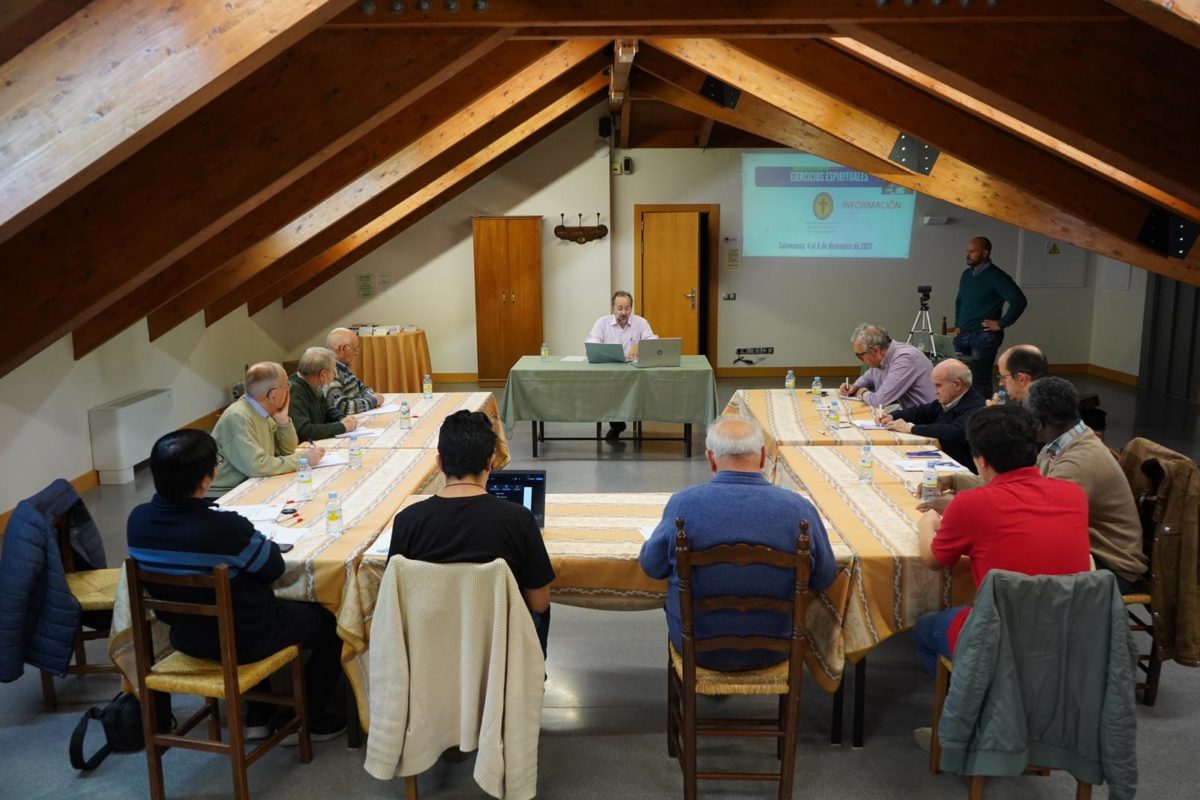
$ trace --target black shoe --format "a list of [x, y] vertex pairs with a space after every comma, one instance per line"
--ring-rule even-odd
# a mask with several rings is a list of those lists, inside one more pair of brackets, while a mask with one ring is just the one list
[[620, 434], [626, 430], [626, 423], [622, 422], [611, 422], [608, 430], [604, 438], [609, 441], [615, 441], [619, 439]]
[[273, 724], [273, 715], [276, 708], [268, 704], [253, 702], [248, 702], [246, 706], [245, 727], [245, 739], [249, 741], [261, 740], [267, 738], [275, 728]]

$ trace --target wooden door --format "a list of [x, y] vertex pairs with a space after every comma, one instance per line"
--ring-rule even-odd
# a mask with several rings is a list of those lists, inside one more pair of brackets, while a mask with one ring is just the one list
[[521, 356], [538, 353], [542, 338], [541, 269], [541, 217], [477, 217], [472, 219], [475, 273], [478, 378], [481, 385], [502, 385], [506, 380], [510, 368]]
[[543, 336], [542, 282], [541, 257], [541, 217], [509, 218], [507, 229], [508, 274], [509, 290], [508, 343], [510, 361], [505, 370], [521, 356], [539, 354]]
[[642, 214], [641, 238], [642, 256], [641, 260], [639, 313], [647, 319], [655, 333], [661, 337], [678, 337], [682, 339], [682, 353], [697, 355], [700, 351], [700, 327], [703, 287], [701, 283], [701, 214], [697, 211], [677, 212], [650, 212]]

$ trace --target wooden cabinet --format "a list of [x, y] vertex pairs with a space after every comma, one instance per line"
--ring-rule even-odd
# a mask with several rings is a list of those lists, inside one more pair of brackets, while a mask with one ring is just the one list
[[473, 233], [476, 307], [478, 376], [480, 385], [501, 385], [506, 381], [509, 370], [520, 356], [538, 353], [543, 339], [541, 255], [541, 217], [472, 217]]

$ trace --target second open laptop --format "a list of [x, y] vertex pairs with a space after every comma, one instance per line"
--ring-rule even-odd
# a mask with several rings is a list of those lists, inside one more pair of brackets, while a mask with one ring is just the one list
[[504, 470], [490, 472], [486, 489], [490, 494], [522, 505], [532, 512], [539, 527], [545, 527], [546, 472], [542, 470]]
[[679, 367], [681, 362], [682, 338], [661, 338], [659, 339], [646, 339], [638, 342], [638, 358], [634, 365], [639, 368], [664, 367]]
[[623, 347], [620, 343], [607, 343], [585, 342], [585, 351], [589, 364], [620, 363], [624, 363], [625, 359]]

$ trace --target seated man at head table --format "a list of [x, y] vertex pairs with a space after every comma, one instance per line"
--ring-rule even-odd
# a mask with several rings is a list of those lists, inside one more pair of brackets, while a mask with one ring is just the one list
[[[137, 506], [130, 514], [127, 530], [128, 552], [142, 568], [181, 574], [209, 574], [215, 563], [229, 564], [237, 662], [248, 665], [294, 643], [311, 652], [305, 664], [305, 688], [313, 740], [332, 739], [346, 730], [344, 718], [326, 709], [342, 672], [340, 660], [342, 645], [333, 613], [316, 603], [278, 600], [270, 585], [284, 574], [285, 566], [279, 547], [259, 533], [250, 521], [234, 512], [218, 510], [205, 494], [216, 475], [220, 458], [214, 438], [198, 430], [180, 430], [161, 437], [152, 448], [150, 466], [156, 493], [150, 502]], [[161, 620], [169, 625], [172, 647], [195, 658], [220, 659], [219, 638], [215, 619], [159, 613]], [[270, 704], [247, 702], [246, 738], [265, 738], [294, 712], [281, 709], [281, 716], [272, 720]], [[155, 585], [149, 589], [156, 598], [184, 602], [212, 602], [212, 591]]]
[[383, 404], [382, 395], [378, 395], [352, 372], [349, 365], [361, 351], [358, 335], [349, 329], [340, 327], [334, 329], [327, 335], [326, 348], [334, 353], [336, 360], [336, 368], [327, 396], [329, 404], [335, 409], [345, 415], [360, 413], [379, 407]]
[[[1013, 406], [995, 406], [979, 410], [966, 424], [971, 455], [984, 486], [955, 496], [942, 515], [929, 509], [918, 522], [919, 547], [923, 563], [934, 571], [954, 567], [962, 556], [968, 556], [976, 589], [991, 569], [1002, 569], [1032, 575], [1065, 575], [1091, 570], [1088, 540], [1088, 499], [1081, 488], [1071, 482], [1044, 477], [1037, 468], [1037, 422], [1027, 410]], [[952, 658], [960, 631], [971, 609], [967, 605], [921, 615], [912, 632], [920, 657], [931, 675], [935, 673], [938, 655]]]
[[324, 449], [313, 447], [298, 449], [298, 436], [289, 414], [291, 398], [287, 376], [282, 366], [275, 362], [261, 362], [250, 366], [244, 378], [245, 395], [224, 410], [212, 431], [223, 459], [218, 468], [216, 477], [207, 488], [207, 497], [218, 498], [249, 478], [271, 476], [297, 471], [301, 457], [306, 458], [310, 466], [315, 466], [324, 454]]
[[974, 465], [966, 438], [965, 429], [968, 418], [985, 406], [985, 399], [972, 389], [972, 373], [964, 363], [956, 359], [946, 359], [933, 367], [932, 378], [936, 399], [929, 403], [898, 411], [879, 420], [889, 430], [937, 439], [942, 450], [957, 462], [974, 470]]
[[1047, 360], [1039, 348], [1028, 344], [1019, 344], [1007, 349], [1000, 356], [998, 362], [1000, 389], [988, 402], [989, 405], [1005, 402], [1021, 403], [1025, 400], [1031, 384], [1047, 375], [1048, 367]]
[[[795, 553], [802, 519], [808, 521], [812, 564], [809, 587], [817, 592], [831, 585], [838, 569], [824, 528], [814, 505], [797, 493], [773, 485], [761, 474], [766, 458], [763, 431], [753, 418], [722, 416], [709, 426], [706, 438], [706, 457], [714, 477], [709, 483], [689, 487], [670, 497], [660, 522], [642, 548], [639, 559], [644, 572], [652, 578], [669, 578], [668, 595], [665, 607], [670, 641], [681, 652], [680, 612], [675, 553], [676, 517], [683, 517], [690, 547], [699, 550], [725, 543], [756, 544]], [[697, 568], [693, 573], [693, 595], [698, 598], [726, 595], [768, 595], [783, 600], [791, 600], [795, 578], [792, 570], [758, 565], [753, 567], [719, 564]], [[758, 611], [737, 614], [736, 622], [717, 615], [697, 617], [695, 634], [698, 639], [729, 634], [787, 636], [791, 628], [790, 614]], [[743, 651], [697, 652], [697, 664], [709, 669], [740, 670], [763, 668], [785, 660], [788, 655], [763, 650]]]
[[300, 441], [312, 441], [332, 437], [357, 430], [357, 421], [353, 416], [348, 416], [329, 403], [328, 395], [336, 370], [336, 360], [333, 351], [322, 347], [309, 347], [299, 361], [296, 373], [289, 378], [291, 397], [290, 415]]
[[851, 343], [857, 358], [870, 368], [853, 383], [845, 382], [840, 388], [840, 394], [857, 398], [871, 406], [881, 408], [896, 404], [903, 409], [931, 402], [935, 395], [931, 377], [932, 365], [929, 359], [913, 345], [893, 341], [886, 329], [879, 326], [864, 323], [856, 328], [852, 335]]
[[[623, 346], [626, 362], [637, 359], [638, 344], [641, 340], [658, 338], [653, 332], [645, 319], [632, 313], [633, 303], [631, 294], [623, 290], [617, 290], [612, 297], [612, 313], [601, 317], [594, 324], [585, 341], [596, 343], [619, 343]], [[622, 421], [613, 421], [605, 437], [610, 440], [616, 440], [628, 425]]]
[[[1088, 529], [1091, 553], [1097, 568], [1114, 572], [1121, 593], [1131, 593], [1136, 583], [1146, 572], [1149, 564], [1142, 545], [1142, 530], [1131, 488], [1117, 460], [1103, 443], [1079, 418], [1077, 391], [1069, 381], [1056, 377], [1044, 377], [1029, 385], [1024, 404], [1038, 423], [1037, 440], [1043, 445], [1037, 456], [1037, 466], [1044, 476], [1069, 481], [1083, 488], [1088, 502]], [[922, 507], [942, 511], [957, 494], [985, 484], [979, 476], [955, 474], [940, 477], [939, 484], [944, 493]]]
[[395, 517], [388, 557], [401, 555], [408, 559], [439, 563], [487, 563], [501, 557], [506, 562], [520, 587], [545, 655], [550, 621], [550, 587], [555, 575], [539, 528], [531, 511], [523, 506], [489, 494], [486, 487], [495, 457], [496, 435], [486, 414], [460, 410], [445, 419], [440, 429], [436, 461], [446, 480], [445, 487], [434, 496], [405, 508]]

